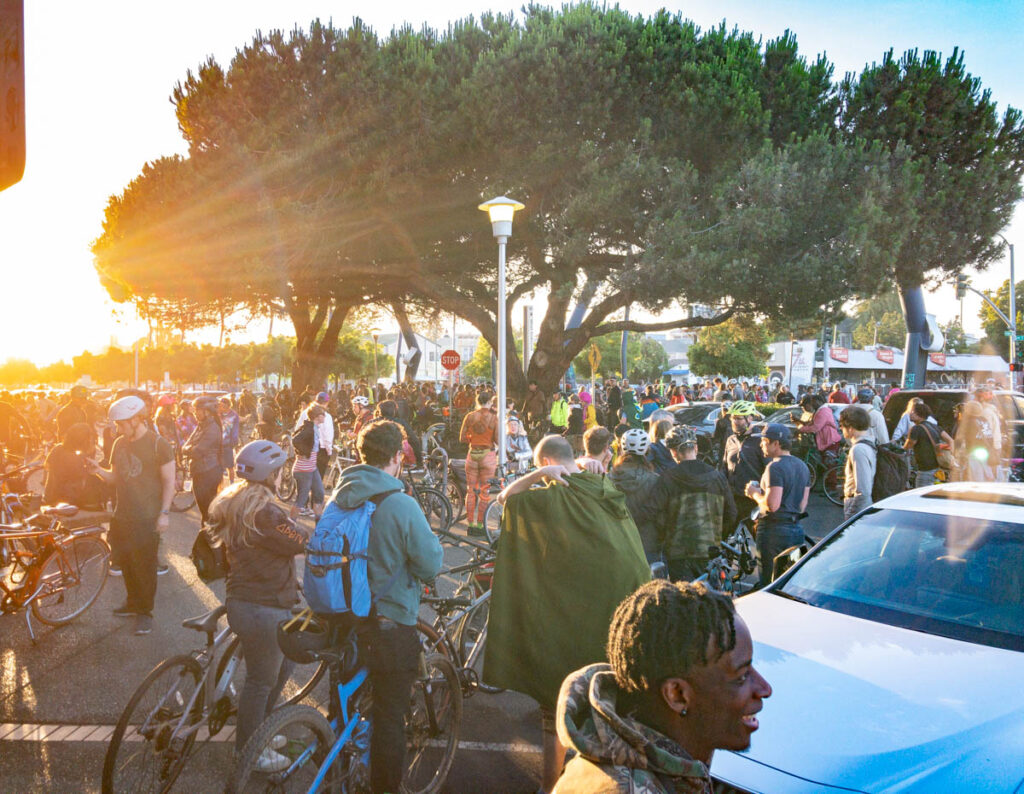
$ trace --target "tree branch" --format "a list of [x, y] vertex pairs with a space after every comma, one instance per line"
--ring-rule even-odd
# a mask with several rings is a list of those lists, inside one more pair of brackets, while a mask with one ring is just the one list
[[653, 332], [683, 328], [697, 328], [722, 324], [743, 309], [738, 306], [733, 306], [711, 318], [695, 317], [661, 322], [647, 323], [636, 321], [619, 321], [602, 324], [595, 329], [594, 335], [599, 336], [604, 334], [624, 331]]

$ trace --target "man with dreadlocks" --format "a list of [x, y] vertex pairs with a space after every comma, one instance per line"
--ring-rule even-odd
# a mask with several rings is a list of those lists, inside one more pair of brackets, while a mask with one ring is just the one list
[[556, 724], [560, 743], [577, 751], [552, 794], [629, 792], [633, 794], [711, 794], [710, 766], [714, 749], [745, 750], [758, 726], [756, 714], [773, 690], [752, 665], [752, 636], [729, 598], [698, 583], [673, 583], [656, 578], [627, 597], [616, 610], [610, 626], [607, 649], [609, 664], [594, 664], [570, 674], [562, 685], [558, 701]]

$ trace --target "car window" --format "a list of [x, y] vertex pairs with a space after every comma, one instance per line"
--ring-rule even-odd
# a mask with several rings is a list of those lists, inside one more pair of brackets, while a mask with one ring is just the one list
[[676, 423], [681, 424], [694, 425], [703, 423], [710, 412], [719, 410], [718, 406], [689, 406], [673, 412]]
[[819, 607], [893, 625], [992, 646], [1024, 651], [1024, 525], [958, 516], [875, 509], [844, 528], [781, 580], [773, 591]]
[[798, 406], [794, 406], [778, 410], [767, 417], [765, 421], [772, 423], [792, 424], [793, 420], [793, 416], [803, 410]]
[[1016, 396], [1015, 395], [1014, 400], [1017, 410], [1017, 418], [1024, 418], [1024, 397]]

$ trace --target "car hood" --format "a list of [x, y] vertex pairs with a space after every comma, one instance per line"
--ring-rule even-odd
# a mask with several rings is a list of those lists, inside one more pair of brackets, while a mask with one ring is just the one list
[[[736, 605], [754, 637], [754, 664], [774, 689], [759, 716], [761, 728], [753, 735], [751, 749], [740, 754], [716, 752], [712, 773], [751, 791], [819, 791], [822, 785], [867, 792], [982, 791], [1014, 792], [1024, 774], [1024, 655], [894, 627], [817, 608], [765, 592], [739, 599]], [[775, 780], [768, 789], [757, 785], [780, 771], [792, 777], [786, 786]]]

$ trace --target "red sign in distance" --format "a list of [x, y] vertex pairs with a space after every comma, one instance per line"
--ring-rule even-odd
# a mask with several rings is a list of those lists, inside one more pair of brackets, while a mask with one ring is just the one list
[[450, 371], [457, 370], [459, 367], [461, 362], [461, 358], [457, 351], [453, 350], [446, 350], [441, 355], [440, 361], [443, 368]]
[[876, 348], [876, 358], [881, 361], [888, 364], [894, 364], [894, 354], [892, 350], [884, 348]]
[[830, 347], [830, 357], [834, 360], [843, 363], [848, 363], [849, 359], [849, 349], [842, 347]]
[[940, 366], [946, 366], [946, 354], [943, 352], [935, 352], [929, 354], [929, 358], [935, 365]]

